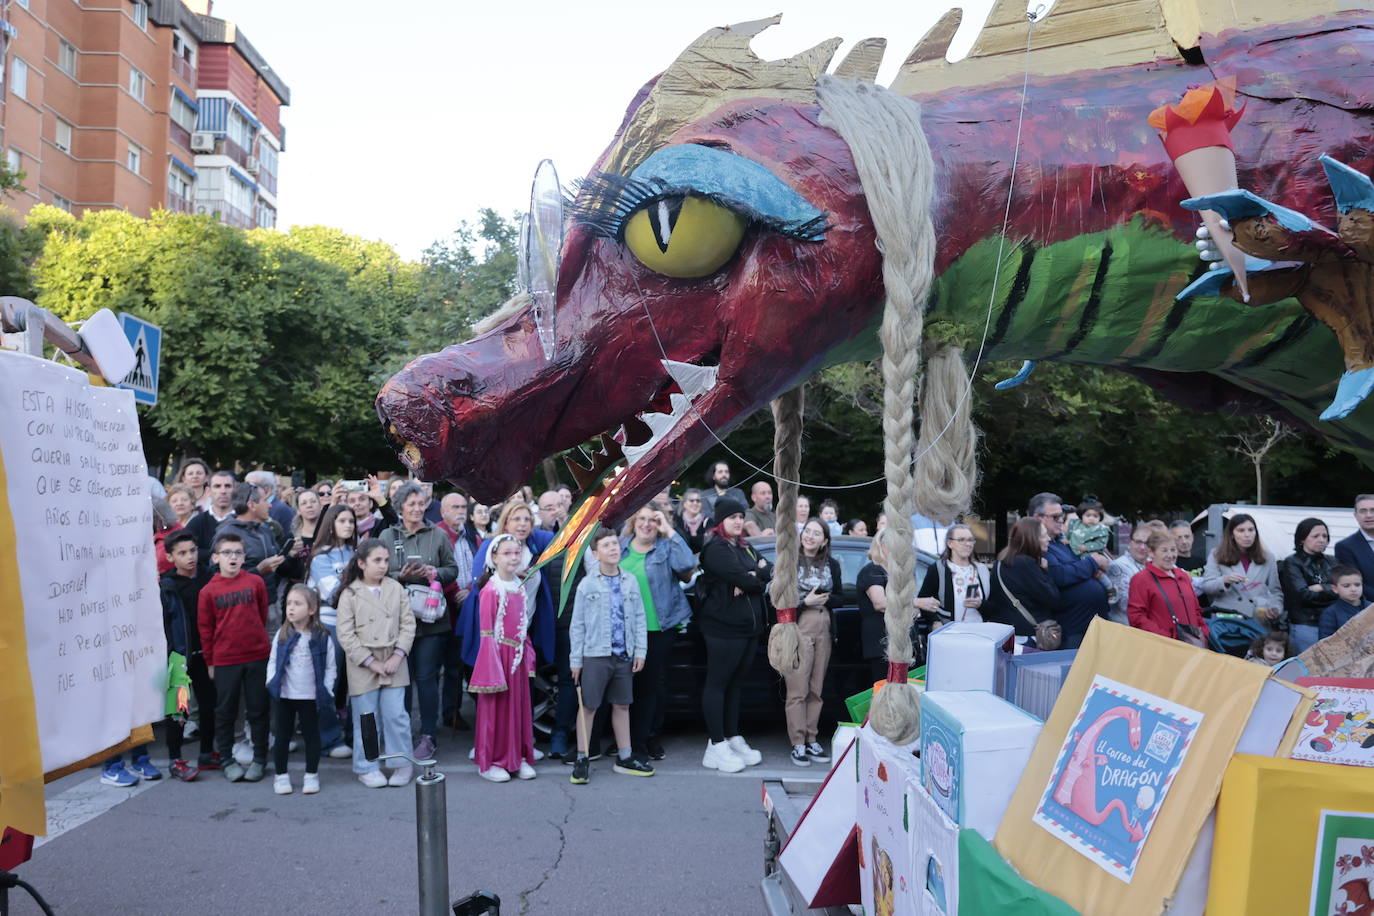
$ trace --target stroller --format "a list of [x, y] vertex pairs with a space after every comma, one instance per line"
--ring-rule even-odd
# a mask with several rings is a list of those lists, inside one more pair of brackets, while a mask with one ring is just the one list
[[1263, 625], [1253, 620], [1238, 616], [1216, 615], [1208, 619], [1209, 647], [1213, 650], [1240, 658], [1244, 658], [1254, 640], [1267, 632]]

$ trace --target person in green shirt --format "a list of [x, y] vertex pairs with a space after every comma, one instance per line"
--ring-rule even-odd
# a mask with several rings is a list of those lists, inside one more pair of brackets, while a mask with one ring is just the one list
[[687, 622], [692, 612], [679, 583], [689, 579], [696, 566], [695, 556], [681, 535], [674, 529], [667, 506], [652, 502], [640, 510], [627, 522], [621, 538], [622, 550], [620, 565], [623, 572], [634, 577], [640, 588], [646, 615], [648, 635], [647, 655], [643, 669], [634, 676], [634, 703], [631, 710], [631, 734], [634, 754], [656, 760], [664, 759], [664, 749], [659, 737], [666, 700], [666, 674], [676, 630]]

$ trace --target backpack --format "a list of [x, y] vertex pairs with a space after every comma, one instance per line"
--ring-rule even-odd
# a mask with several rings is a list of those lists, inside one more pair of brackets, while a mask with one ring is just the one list
[[1242, 617], [1225, 617], [1217, 615], [1208, 620], [1209, 644], [1215, 650], [1240, 658], [1244, 658], [1255, 639], [1265, 634], [1266, 630], [1261, 623]]

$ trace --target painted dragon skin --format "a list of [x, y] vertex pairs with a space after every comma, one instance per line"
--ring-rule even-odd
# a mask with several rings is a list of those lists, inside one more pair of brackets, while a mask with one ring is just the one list
[[[962, 342], [969, 357], [986, 333], [983, 360], [1056, 360], [1121, 368], [1207, 410], [1230, 404], [1281, 414], [1313, 427], [1343, 367], [1335, 336], [1292, 299], [1257, 308], [1217, 296], [1176, 302], [1174, 296], [1204, 270], [1192, 242], [1198, 217], [1178, 204], [1189, 196], [1146, 117], [1153, 108], [1177, 100], [1189, 87], [1233, 74], [1247, 107], [1234, 136], [1241, 187], [1308, 214], [1330, 212], [1330, 193], [1316, 156], [1325, 152], [1367, 174], [1374, 161], [1374, 14], [1307, 9], [1293, 2], [1286, 21], [1201, 34], [1195, 52], [1102, 69], [1056, 69], [1040, 76], [1031, 57], [1009, 225], [1001, 236], [1022, 95], [1021, 58], [987, 83], [919, 92], [920, 71], [893, 85], [918, 101], [936, 164], [937, 279], [927, 312], [927, 334]], [[545, 360], [530, 313], [514, 314], [488, 333], [414, 361], [386, 384], [378, 399], [379, 416], [410, 469], [425, 480], [449, 479], [484, 501], [500, 500], [528, 478], [541, 458], [606, 433], [639, 448], [599, 514], [614, 520], [625, 516], [756, 409], [828, 364], [872, 356], [883, 299], [880, 254], [849, 149], [822, 121], [814, 93], [738, 91], [646, 142], [642, 121], [659, 85], [640, 91], [598, 169], [626, 175], [653, 150], [693, 143], [725, 150], [764, 166], [826, 217], [822, 241], [793, 238], [754, 220], [730, 261], [709, 277], [675, 280], [647, 268], [617, 239], [584, 220], [570, 222], [559, 273], [556, 352]], [[1318, 427], [1334, 444], [1374, 461], [1374, 408], [1366, 404], [1343, 420]], [[941, 54], [957, 20], [947, 17], [909, 60]], [[682, 365], [715, 366], [708, 382], [679, 397]], [[828, 43], [788, 62], [822, 73], [836, 44]], [[1089, 13], [1102, 3], [1082, 1], [1051, 16]]]

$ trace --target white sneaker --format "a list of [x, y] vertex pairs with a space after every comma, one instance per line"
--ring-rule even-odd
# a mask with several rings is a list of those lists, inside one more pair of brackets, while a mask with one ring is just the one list
[[727, 743], [731, 751], [745, 764], [751, 766], [760, 764], [762, 760], [762, 754], [748, 745], [743, 737], [738, 735], [728, 738]]
[[278, 795], [287, 795], [292, 794], [293, 789], [289, 774], [279, 774], [275, 776], [274, 785], [274, 792]]
[[365, 786], [369, 788], [379, 788], [386, 787], [388, 783], [387, 777], [378, 770], [373, 770], [358, 775], [358, 780]]
[[338, 744], [328, 751], [329, 758], [339, 759], [350, 758], [353, 753], [352, 748], [346, 744]]
[[537, 777], [537, 770], [527, 762], [522, 760], [518, 773], [518, 778], [524, 780], [530, 780]]
[[297, 751], [300, 747], [300, 743], [297, 739], [293, 738], [289, 741], [288, 748], [288, 753], [293, 753]]
[[468, 760], [475, 760], [475, 747], [468, 752]]
[[545, 752], [537, 748], [535, 748], [533, 752], [533, 756], [535, 761], [537, 762], [545, 758]]
[[492, 782], [501, 783], [510, 781], [510, 775], [508, 771], [498, 766], [493, 766], [488, 769], [480, 772], [482, 778]]
[[302, 794], [318, 794], [320, 787], [319, 777], [318, 774], [306, 773], [303, 778]]
[[413, 775], [413, 768], [409, 766], [404, 766], [393, 770], [387, 785], [394, 787], [402, 787], [410, 783]]
[[199, 731], [197, 722], [193, 719], [187, 719], [183, 724], [183, 740], [188, 740], [198, 735]]
[[745, 764], [733, 751], [728, 742], [713, 743], [708, 740], [707, 748], [703, 756], [702, 765], [707, 768], [714, 769], [727, 773], [735, 773], [744, 770]]
[[233, 759], [242, 766], [247, 766], [253, 762], [254, 757], [252, 744], [246, 740], [237, 741], [233, 746], [232, 753]]

